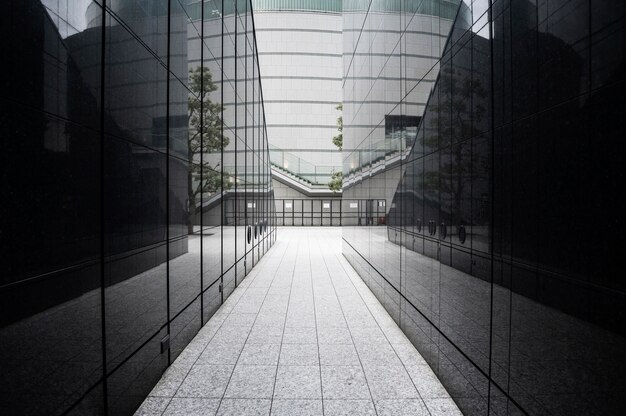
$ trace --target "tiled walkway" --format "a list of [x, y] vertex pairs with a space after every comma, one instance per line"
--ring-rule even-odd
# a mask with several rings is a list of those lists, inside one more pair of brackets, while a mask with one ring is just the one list
[[138, 415], [284, 415], [297, 416], [320, 415], [461, 415], [459, 411], [428, 366], [341, 254], [341, 228], [280, 228], [277, 242], [171, 366], [138, 411]]

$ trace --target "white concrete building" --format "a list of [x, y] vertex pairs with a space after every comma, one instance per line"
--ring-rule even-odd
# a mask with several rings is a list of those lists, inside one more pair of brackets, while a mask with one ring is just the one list
[[268, 136], [272, 149], [272, 162], [289, 172], [315, 183], [327, 184], [332, 170], [341, 171], [342, 153], [331, 141], [337, 133], [337, 118], [342, 114], [336, 108], [342, 101], [342, 31], [341, 0], [254, 0], [253, 5]]

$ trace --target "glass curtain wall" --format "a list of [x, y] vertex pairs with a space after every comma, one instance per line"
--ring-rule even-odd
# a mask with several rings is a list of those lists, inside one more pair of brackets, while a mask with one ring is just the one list
[[35, 1], [11, 0], [4, 7], [0, 40], [6, 59], [0, 99], [1, 162], [2, 179], [0, 228], [2, 268], [0, 283], [0, 401], [3, 414], [100, 414], [131, 415], [173, 361], [275, 241], [274, 203], [268, 165], [269, 159], [252, 11], [249, 1], [131, 0]]
[[[624, 204], [617, 194], [626, 187], [623, 171], [623, 124], [626, 108], [621, 98], [626, 92], [626, 8], [623, 3], [594, 0], [559, 1], [555, 0], [462, 0], [448, 36], [440, 38], [435, 30], [411, 43], [407, 31], [397, 39], [407, 55], [419, 53], [424, 47], [439, 48], [441, 57], [431, 62], [432, 79], [408, 80], [417, 69], [401, 53], [395, 72], [402, 80], [398, 103], [377, 110], [366, 103], [395, 57], [386, 51], [382, 71], [374, 39], [389, 32], [373, 11], [343, 15], [359, 33], [343, 35], [347, 51], [352, 51], [346, 70], [344, 100], [358, 102], [355, 109], [344, 103], [344, 129], [347, 142], [344, 160], [344, 198], [351, 193], [362, 200], [353, 209], [366, 214], [359, 219], [370, 227], [343, 227], [343, 252], [421, 353], [465, 415], [521, 415], [622, 414], [621, 394], [626, 388], [626, 289], [622, 276], [624, 252]], [[389, 114], [400, 116], [404, 150], [400, 163], [389, 167], [389, 157], [381, 155], [383, 129]], [[421, 89], [429, 92], [424, 108], [410, 108], [408, 96]], [[403, 12], [394, 17], [400, 27], [419, 16], [410, 13], [412, 1], [404, 1]], [[377, 199], [388, 205], [385, 218], [376, 219], [368, 209]], [[390, 200], [379, 184], [396, 178]], [[359, 71], [372, 79], [364, 84], [350, 79]], [[409, 117], [421, 117], [413, 135]]]

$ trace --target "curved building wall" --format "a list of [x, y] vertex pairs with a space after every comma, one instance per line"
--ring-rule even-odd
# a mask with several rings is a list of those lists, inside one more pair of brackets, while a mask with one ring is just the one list
[[[320, 171], [329, 171], [334, 167], [340, 171], [342, 153], [332, 144], [332, 139], [337, 133], [337, 119], [341, 114], [336, 108], [342, 100], [342, 15], [334, 10], [340, 8], [341, 1], [315, 2], [311, 3], [263, 0], [254, 0], [256, 30], [268, 133], [269, 144], [285, 151], [300, 159], [301, 163], [308, 164]], [[286, 159], [282, 167], [289, 170], [294, 169]]]

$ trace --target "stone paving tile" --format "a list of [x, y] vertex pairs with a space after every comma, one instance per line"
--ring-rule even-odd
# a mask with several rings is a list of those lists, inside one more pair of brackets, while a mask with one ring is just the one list
[[228, 384], [224, 397], [231, 398], [271, 398], [276, 371], [276, 366], [251, 365], [237, 365]]
[[286, 344], [317, 344], [317, 333], [316, 328], [303, 328], [285, 327], [282, 340], [283, 346]]
[[451, 398], [425, 398], [424, 400], [427, 407], [431, 415], [432, 416], [462, 416], [461, 412], [457, 406]]
[[449, 394], [441, 384], [429, 366], [427, 364], [423, 365], [418, 365], [406, 366], [406, 369], [414, 384], [420, 393], [421, 397], [425, 399], [428, 398], [445, 398], [449, 397]]
[[238, 364], [249, 365], [277, 365], [279, 357], [281, 346], [280, 344], [252, 344], [248, 343], [244, 347], [239, 358]]
[[327, 327], [344, 328], [348, 326], [344, 317], [342, 313], [335, 314], [321, 313], [317, 315], [317, 325], [321, 327]]
[[346, 366], [357, 366], [361, 364], [355, 348], [353, 344], [320, 344], [319, 347], [320, 362], [322, 366], [335, 366], [339, 365]]
[[382, 366], [366, 366], [365, 369], [366, 378], [374, 400], [385, 399], [397, 399], [418, 398], [420, 397], [412, 381], [403, 365], [384, 365]]
[[397, 366], [402, 364], [390, 344], [357, 344], [356, 347], [359, 357], [363, 366], [384, 366], [382, 365]]
[[357, 415], [362, 416], [375, 416], [376, 414], [375, 407], [371, 400], [328, 400], [324, 399], [324, 416], [353, 416]]
[[207, 347], [199, 357], [196, 364], [215, 365], [224, 364], [235, 365], [237, 362], [244, 345], [243, 343], [210, 342]]
[[320, 370], [320, 366], [284, 366], [280, 365], [278, 369], [274, 394], [274, 398], [312, 399], [321, 399]]
[[170, 402], [162, 416], [214, 416], [216, 413], [220, 404], [220, 399], [183, 398], [173, 398]]
[[220, 405], [220, 407], [217, 413], [218, 416], [266, 416], [270, 414], [271, 400], [267, 399], [223, 399]]
[[393, 349], [395, 350], [396, 354], [405, 366], [411, 366], [428, 365], [424, 359], [421, 355], [415, 353], [415, 349], [413, 345], [409, 343], [410, 344], [392, 344]]
[[246, 327], [230, 327], [222, 326], [216, 333], [212, 340], [223, 343], [244, 343], [249, 335], [250, 328]]
[[398, 400], [377, 400], [375, 404], [378, 416], [430, 416], [430, 414], [424, 403], [421, 399], [402, 399]]
[[179, 365], [175, 363], [170, 366], [165, 372], [162, 377], [148, 396], [169, 397], [173, 397], [179, 387], [189, 372], [190, 367]]
[[175, 397], [194, 397], [217, 398], [222, 398], [234, 366], [230, 365], [196, 365], [193, 366], [176, 393]]
[[305, 233], [295, 228], [280, 229], [278, 241], [207, 323], [167, 371], [137, 412], [141, 415], [258, 415], [322, 415], [326, 416], [371, 415], [460, 415], [458, 409], [429, 367], [361, 279], [340, 254], [341, 244], [340, 234], [337, 229], [307, 228]]
[[370, 399], [371, 397], [363, 370], [360, 366], [321, 366], [323, 395], [325, 399]]
[[283, 333], [284, 331], [282, 327], [274, 326], [263, 326], [258, 324], [258, 321], [253, 327], [250, 333], [246, 342], [248, 344], [280, 344], [283, 337]]
[[355, 344], [389, 344], [383, 332], [377, 327], [351, 327], [350, 331]]
[[263, 312], [259, 313], [255, 322], [255, 326], [269, 326], [278, 328], [282, 329], [285, 324], [285, 315], [280, 313], [272, 312]]
[[271, 415], [276, 416], [324, 416], [322, 400], [312, 400], [290, 399], [273, 399], [272, 406]]
[[314, 316], [308, 316], [291, 315], [287, 317], [286, 323], [286, 327], [305, 328], [316, 328], [316, 322]]
[[280, 353], [280, 365], [319, 365], [318, 347], [317, 343], [313, 344], [283, 344]]
[[227, 327], [234, 326], [252, 327], [257, 315], [256, 313], [232, 313], [223, 321], [223, 326]]
[[394, 327], [386, 326], [380, 326], [383, 332], [388, 341], [393, 345], [400, 345], [409, 347], [413, 349], [413, 346], [409, 340], [399, 327], [394, 325]]
[[152, 397], [148, 397], [142, 404], [139, 409], [135, 412], [135, 416], [144, 416], [161, 415], [168, 405], [170, 401], [170, 398]]
[[346, 328], [338, 327], [340, 328], [332, 327], [319, 327], [318, 330], [318, 334], [319, 344], [348, 344], [352, 345], [353, 343], [350, 331]]

